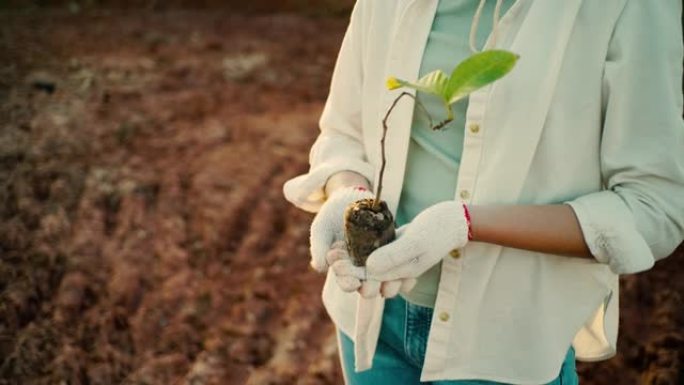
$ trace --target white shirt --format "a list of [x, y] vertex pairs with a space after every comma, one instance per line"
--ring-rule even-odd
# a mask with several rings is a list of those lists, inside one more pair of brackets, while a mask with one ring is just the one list
[[[574, 210], [588, 246], [596, 260], [547, 254], [474, 242], [459, 250], [460, 258], [445, 257], [420, 381], [473, 378], [519, 384], [541, 384], [555, 379], [571, 342], [579, 360], [600, 360], [614, 356], [618, 329], [618, 275], [648, 270], [655, 261], [669, 255], [684, 238], [684, 124], [682, 120], [682, 72], [681, 3], [677, 0], [517, 0], [500, 21], [496, 46], [521, 55], [516, 67], [506, 77], [470, 95], [466, 119], [464, 144], [454, 199], [474, 204], [537, 204], [568, 203]], [[381, 119], [394, 98], [405, 89], [386, 91], [385, 80], [389, 75], [415, 81], [438, 0], [357, 0], [332, 76], [330, 93], [319, 121], [321, 132], [311, 149], [309, 171], [284, 183], [285, 198], [302, 209], [315, 213], [325, 200], [323, 188], [328, 177], [341, 170], [356, 170], [375, 185], [379, 174]], [[355, 338], [358, 370], [369, 369], [377, 341], [385, 299], [380, 298], [364, 303], [358, 294], [342, 292], [329, 271], [323, 291], [323, 302], [331, 318], [340, 329]], [[400, 196], [413, 110], [413, 100], [404, 98], [396, 107], [389, 121], [383, 198], [394, 213]], [[368, 324], [356, 331], [357, 317]]]

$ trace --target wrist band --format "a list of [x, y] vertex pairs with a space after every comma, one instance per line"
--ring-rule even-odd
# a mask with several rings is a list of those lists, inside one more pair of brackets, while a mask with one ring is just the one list
[[473, 239], [472, 227], [471, 222], [470, 214], [466, 204], [464, 203], [463, 202], [463, 206], [466, 220], [468, 228], [468, 232], [467, 236], [469, 241]]

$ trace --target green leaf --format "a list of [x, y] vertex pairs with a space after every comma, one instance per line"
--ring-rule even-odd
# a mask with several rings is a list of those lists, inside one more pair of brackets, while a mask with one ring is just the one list
[[509, 72], [514, 66], [518, 60], [519, 56], [511, 52], [502, 50], [487, 50], [471, 56], [460, 63], [452, 72], [445, 90], [444, 95], [449, 105], [454, 103], [470, 93], [495, 81], [501, 78]]
[[411, 82], [399, 79], [392, 78], [392, 80], [396, 80], [400, 85], [428, 93], [437, 95], [445, 100], [448, 100], [446, 92], [449, 79], [445, 73], [441, 70], [437, 69], [425, 75], [415, 82]]

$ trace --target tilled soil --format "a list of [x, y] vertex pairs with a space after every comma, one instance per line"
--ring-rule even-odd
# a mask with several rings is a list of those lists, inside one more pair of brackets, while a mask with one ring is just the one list
[[[75, 15], [50, 11], [0, 14], [0, 376], [0, 384], [338, 384], [342, 383], [333, 330], [319, 299], [323, 279], [308, 267], [308, 226], [312, 217], [285, 202], [280, 191], [284, 181], [307, 170], [308, 150], [317, 133], [317, 121], [327, 94], [331, 71], [346, 23], [346, 18], [309, 18], [290, 14], [240, 16], [223, 11], [97, 12]], [[684, 262], [681, 251], [646, 273], [623, 278], [620, 350], [616, 358], [600, 363], [579, 365], [584, 384], [681, 384], [684, 380]]]

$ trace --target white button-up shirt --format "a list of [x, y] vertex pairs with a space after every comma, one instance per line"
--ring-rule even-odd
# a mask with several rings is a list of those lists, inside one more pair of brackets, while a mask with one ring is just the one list
[[[682, 48], [679, 0], [562, 0], [517, 0], [500, 21], [496, 47], [510, 50], [521, 55], [517, 65], [506, 77], [470, 95], [455, 199], [474, 204], [569, 204], [574, 210], [588, 246], [596, 260], [541, 253], [470, 241], [457, 258], [445, 255], [422, 373], [421, 381], [474, 378], [518, 384], [541, 384], [556, 378], [570, 343], [580, 360], [599, 360], [614, 356], [618, 325], [618, 275], [648, 270], [655, 261], [670, 254], [684, 238], [684, 125], [682, 119]], [[310, 171], [285, 182], [284, 197], [304, 210], [316, 212], [325, 200], [323, 188], [328, 177], [341, 170], [357, 171], [375, 185], [379, 174], [381, 118], [400, 90], [386, 91], [385, 80], [390, 75], [409, 80], [415, 80], [438, 0], [357, 0], [332, 76], [330, 93], [319, 121], [321, 132], [310, 151]], [[342, 292], [329, 272], [323, 291], [324, 305], [337, 327], [355, 339], [357, 371], [370, 368], [382, 317], [384, 299], [363, 300], [357, 293]], [[389, 120], [383, 199], [395, 214], [400, 195], [412, 120], [413, 101], [405, 98], [397, 106]]]

